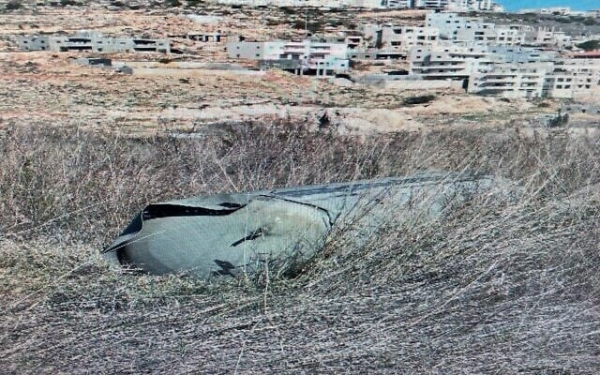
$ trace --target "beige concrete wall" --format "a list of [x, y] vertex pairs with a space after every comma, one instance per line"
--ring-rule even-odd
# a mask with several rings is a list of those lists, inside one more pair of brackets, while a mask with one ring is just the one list
[[391, 88], [409, 90], [443, 89], [446, 88], [458, 89], [462, 88], [463, 82], [462, 80], [457, 81], [451, 80], [397, 80], [393, 81], [385, 81], [385, 88]]
[[156, 68], [133, 68], [133, 74], [139, 76], [153, 76], [157, 75], [159, 76], [182, 77], [189, 77], [211, 75], [250, 75], [261, 76], [267, 73], [260, 71], [240, 70], [236, 71], [222, 70], [213, 70], [191, 69]]

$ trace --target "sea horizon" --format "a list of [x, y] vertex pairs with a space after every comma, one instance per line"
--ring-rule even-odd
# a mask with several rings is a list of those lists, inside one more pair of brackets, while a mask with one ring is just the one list
[[600, 9], [600, 1], [596, 0], [580, 0], [576, 2], [569, 0], [525, 0], [527, 1], [519, 0], [496, 0], [495, 2], [503, 6], [506, 11], [517, 11], [523, 9], [548, 8], [549, 7], [569, 7], [573, 10], [580, 11], [584, 11], [594, 9]]

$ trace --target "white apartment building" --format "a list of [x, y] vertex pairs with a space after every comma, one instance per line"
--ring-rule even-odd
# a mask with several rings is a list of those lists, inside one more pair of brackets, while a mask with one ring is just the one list
[[430, 9], [447, 9], [448, 6], [451, 0], [418, 0], [415, 7]]
[[303, 69], [321, 71], [326, 73], [330, 71], [336, 73], [347, 72], [349, 68], [348, 51], [347, 43], [333, 43], [313, 41], [308, 39], [300, 41], [280, 41], [258, 42], [236, 42], [227, 44], [228, 57], [234, 59], [244, 59], [261, 61], [295, 60], [301, 62]]
[[365, 39], [370, 41], [371, 46], [382, 48], [389, 50], [408, 52], [413, 46], [436, 45], [439, 43], [439, 29], [434, 28], [406, 26], [378, 25], [368, 24], [363, 27], [363, 34]]
[[[433, 46], [413, 47], [409, 56], [410, 62], [410, 74], [418, 75], [426, 79], [468, 79], [467, 92], [483, 95], [490, 95], [514, 98], [518, 97], [525, 98], [541, 97], [547, 95], [552, 95], [552, 91], [546, 87], [550, 84], [547, 78], [554, 70], [554, 60], [557, 54], [553, 52], [539, 51], [535, 49], [517, 46], [473, 46], [469, 47], [452, 45], [454, 46]], [[585, 79], [581, 81], [582, 89], [587, 88]], [[600, 62], [598, 66], [600, 72]]]
[[543, 28], [539, 28], [532, 32], [528, 32], [526, 35], [525, 42], [541, 46], [550, 46], [562, 48], [574, 45], [572, 38], [563, 31], [557, 31], [553, 29]]
[[232, 59], [264, 60], [276, 60], [282, 58], [283, 50], [285, 43], [284, 41], [256, 42], [247, 42], [233, 42], [227, 43], [227, 49], [228, 57]]
[[440, 37], [443, 39], [455, 41], [459, 30], [474, 29], [480, 30], [493, 29], [496, 27], [493, 23], [485, 23], [481, 18], [465, 17], [460, 16], [456, 13], [448, 12], [431, 12], [426, 15], [425, 26], [427, 27], [439, 29]]
[[593, 87], [597, 87], [597, 78], [589, 75], [576, 75], [559, 69], [545, 76], [544, 95], [549, 97], [558, 98], [575, 98], [590, 92]]
[[105, 53], [132, 52], [153, 52], [170, 53], [170, 41], [167, 39], [154, 39], [122, 37], [107, 37], [100, 33], [95, 31], [80, 31], [70, 36], [58, 35], [41, 35], [19, 36], [15, 39], [20, 49], [27, 51], [42, 51], [46, 50], [63, 52], [70, 51], [75, 51]]
[[546, 8], [542, 8], [538, 10], [539, 14], [548, 15], [570, 15], [571, 11], [570, 7], [550, 7]]
[[457, 11], [494, 11], [500, 7], [491, 0], [213, 0], [217, 3], [231, 5], [264, 6], [311, 7], [344, 8], [350, 7], [377, 8], [405, 9], [418, 8], [442, 10], [445, 9], [454, 9]]
[[477, 11], [493, 11], [498, 9], [498, 5], [492, 0], [386, 0], [387, 8], [420, 8], [442, 10], [447, 10], [460, 12]]
[[541, 51], [530, 47], [514, 46], [501, 46], [488, 46], [488, 51], [495, 56], [501, 61], [507, 63], [513, 63], [528, 64], [542, 62], [552, 62], [556, 60], [558, 54], [554, 51]]
[[313, 58], [324, 58], [347, 59], [348, 53], [348, 46], [344, 43], [338, 43], [316, 42], [308, 39], [301, 41], [279, 41], [257, 42], [233, 42], [227, 44], [228, 57], [234, 59], [265, 60], [292, 59], [298, 59], [303, 60]]
[[575, 98], [589, 94], [594, 89], [600, 87], [600, 60], [594, 59], [564, 59], [566, 60], [557, 61], [553, 72], [546, 77], [545, 86], [545, 95], [557, 98]]
[[495, 25], [494, 23], [484, 22], [481, 18], [463, 17], [456, 13], [448, 12], [434, 12], [427, 14], [425, 23], [427, 27], [438, 28], [442, 39], [449, 40], [457, 44], [467, 45], [476, 44], [502, 45], [511, 46], [523, 44], [525, 42], [526, 31], [532, 29], [517, 25]]
[[446, 9], [450, 11], [462, 12], [475, 11], [492, 11], [495, 7], [495, 3], [491, 0], [451, 0], [448, 5]]
[[485, 67], [481, 67], [470, 76], [467, 92], [482, 95], [491, 95], [509, 98], [531, 98], [543, 96], [545, 77], [547, 73], [553, 69], [553, 64], [549, 62], [547, 63], [519, 64], [496, 64]]
[[472, 44], [487, 45], [497, 45], [512, 46], [524, 44], [525, 36], [521, 31], [507, 28], [497, 28], [493, 27], [479, 28], [479, 24], [475, 24], [474, 27], [462, 29], [458, 29], [454, 35], [454, 42], [460, 44], [468, 45]]
[[312, 7], [343, 8], [352, 7], [375, 8], [385, 8], [384, 3], [388, 0], [215, 0], [215, 3], [229, 5], [244, 5], [253, 7], [262, 6], [299, 7]]
[[384, 0], [384, 2], [383, 6], [387, 8], [394, 9], [410, 9], [415, 7], [415, 0]]
[[490, 65], [494, 63], [494, 56], [489, 53], [486, 47], [476, 46], [472, 47], [452, 46], [424, 46], [420, 47], [413, 47], [409, 55], [410, 65], [410, 74], [423, 76], [425, 78], [451, 78], [456, 79], [467, 78], [474, 72], [483, 67]]

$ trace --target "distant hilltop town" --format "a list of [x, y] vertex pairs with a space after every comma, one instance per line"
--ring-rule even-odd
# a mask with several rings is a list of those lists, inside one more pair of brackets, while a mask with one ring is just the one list
[[[250, 40], [236, 33], [223, 34], [219, 32], [189, 32], [178, 37], [194, 43], [212, 45], [227, 54], [220, 63], [234, 62], [253, 65], [256, 70], [281, 69], [300, 75], [308, 75], [322, 78], [348, 77], [358, 84], [407, 89], [462, 88], [468, 93], [509, 98], [576, 98], [592, 95], [600, 86], [600, 51], [593, 47], [586, 51], [577, 46], [600, 43], [600, 34], [572, 35], [560, 30], [515, 23], [492, 23], [481, 17], [473, 17], [455, 12], [445, 12], [434, 10], [427, 13], [421, 26], [384, 23], [362, 23], [351, 29], [341, 29], [334, 33], [322, 34], [305, 34], [302, 38], [263, 40]], [[173, 48], [169, 39], [132, 38], [123, 36], [109, 37], [94, 31], [84, 31], [71, 35], [19, 35], [15, 42], [23, 51], [78, 51], [92, 53], [182, 53], [177, 46]], [[402, 60], [406, 62], [408, 69], [389, 74], [353, 75], [356, 61], [371, 62], [378, 61]], [[80, 60], [86, 65], [111, 65], [104, 60], [88, 60]], [[491, 2], [479, 1], [479, 5], [492, 6]]]
[[595, 9], [587, 11], [575, 11], [568, 7], [549, 7], [547, 8], [540, 8], [536, 9], [532, 8], [528, 9], [522, 9], [517, 13], [521, 14], [536, 13], [534, 14], [549, 15], [574, 16], [591, 17], [600, 17], [600, 9]]
[[315, 7], [338, 8], [359, 7], [377, 9], [427, 9], [444, 10], [460, 12], [477, 11], [485, 11], [502, 12], [503, 8], [492, 0], [216, 0], [218, 4], [237, 5], [263, 6], [298, 7]]

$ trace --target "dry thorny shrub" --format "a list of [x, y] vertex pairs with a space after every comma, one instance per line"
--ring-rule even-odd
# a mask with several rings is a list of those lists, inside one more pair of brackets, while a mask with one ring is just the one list
[[[0, 285], [4, 299], [0, 327], [0, 368], [6, 373], [282, 373], [502, 373], [565, 374], [598, 373], [600, 352], [600, 290], [598, 238], [598, 138], [591, 136], [570, 137], [562, 133], [523, 135], [517, 128], [488, 131], [443, 131], [426, 134], [403, 133], [363, 138], [308, 132], [304, 126], [285, 123], [269, 127], [248, 125], [203, 138], [176, 138], [158, 135], [144, 140], [55, 129], [10, 129], [2, 138], [0, 221], [5, 239], [0, 244]], [[366, 243], [357, 244], [353, 238], [336, 231], [322, 253], [292, 279], [268, 280], [258, 285], [232, 281], [214, 285], [178, 276], [156, 277], [114, 273], [98, 257], [98, 247], [112, 238], [135, 211], [148, 201], [223, 191], [235, 191], [405, 174], [431, 169], [453, 171], [471, 170], [503, 176], [519, 186], [519, 196], [481, 195], [433, 222], [410, 221], [383, 227]]]

